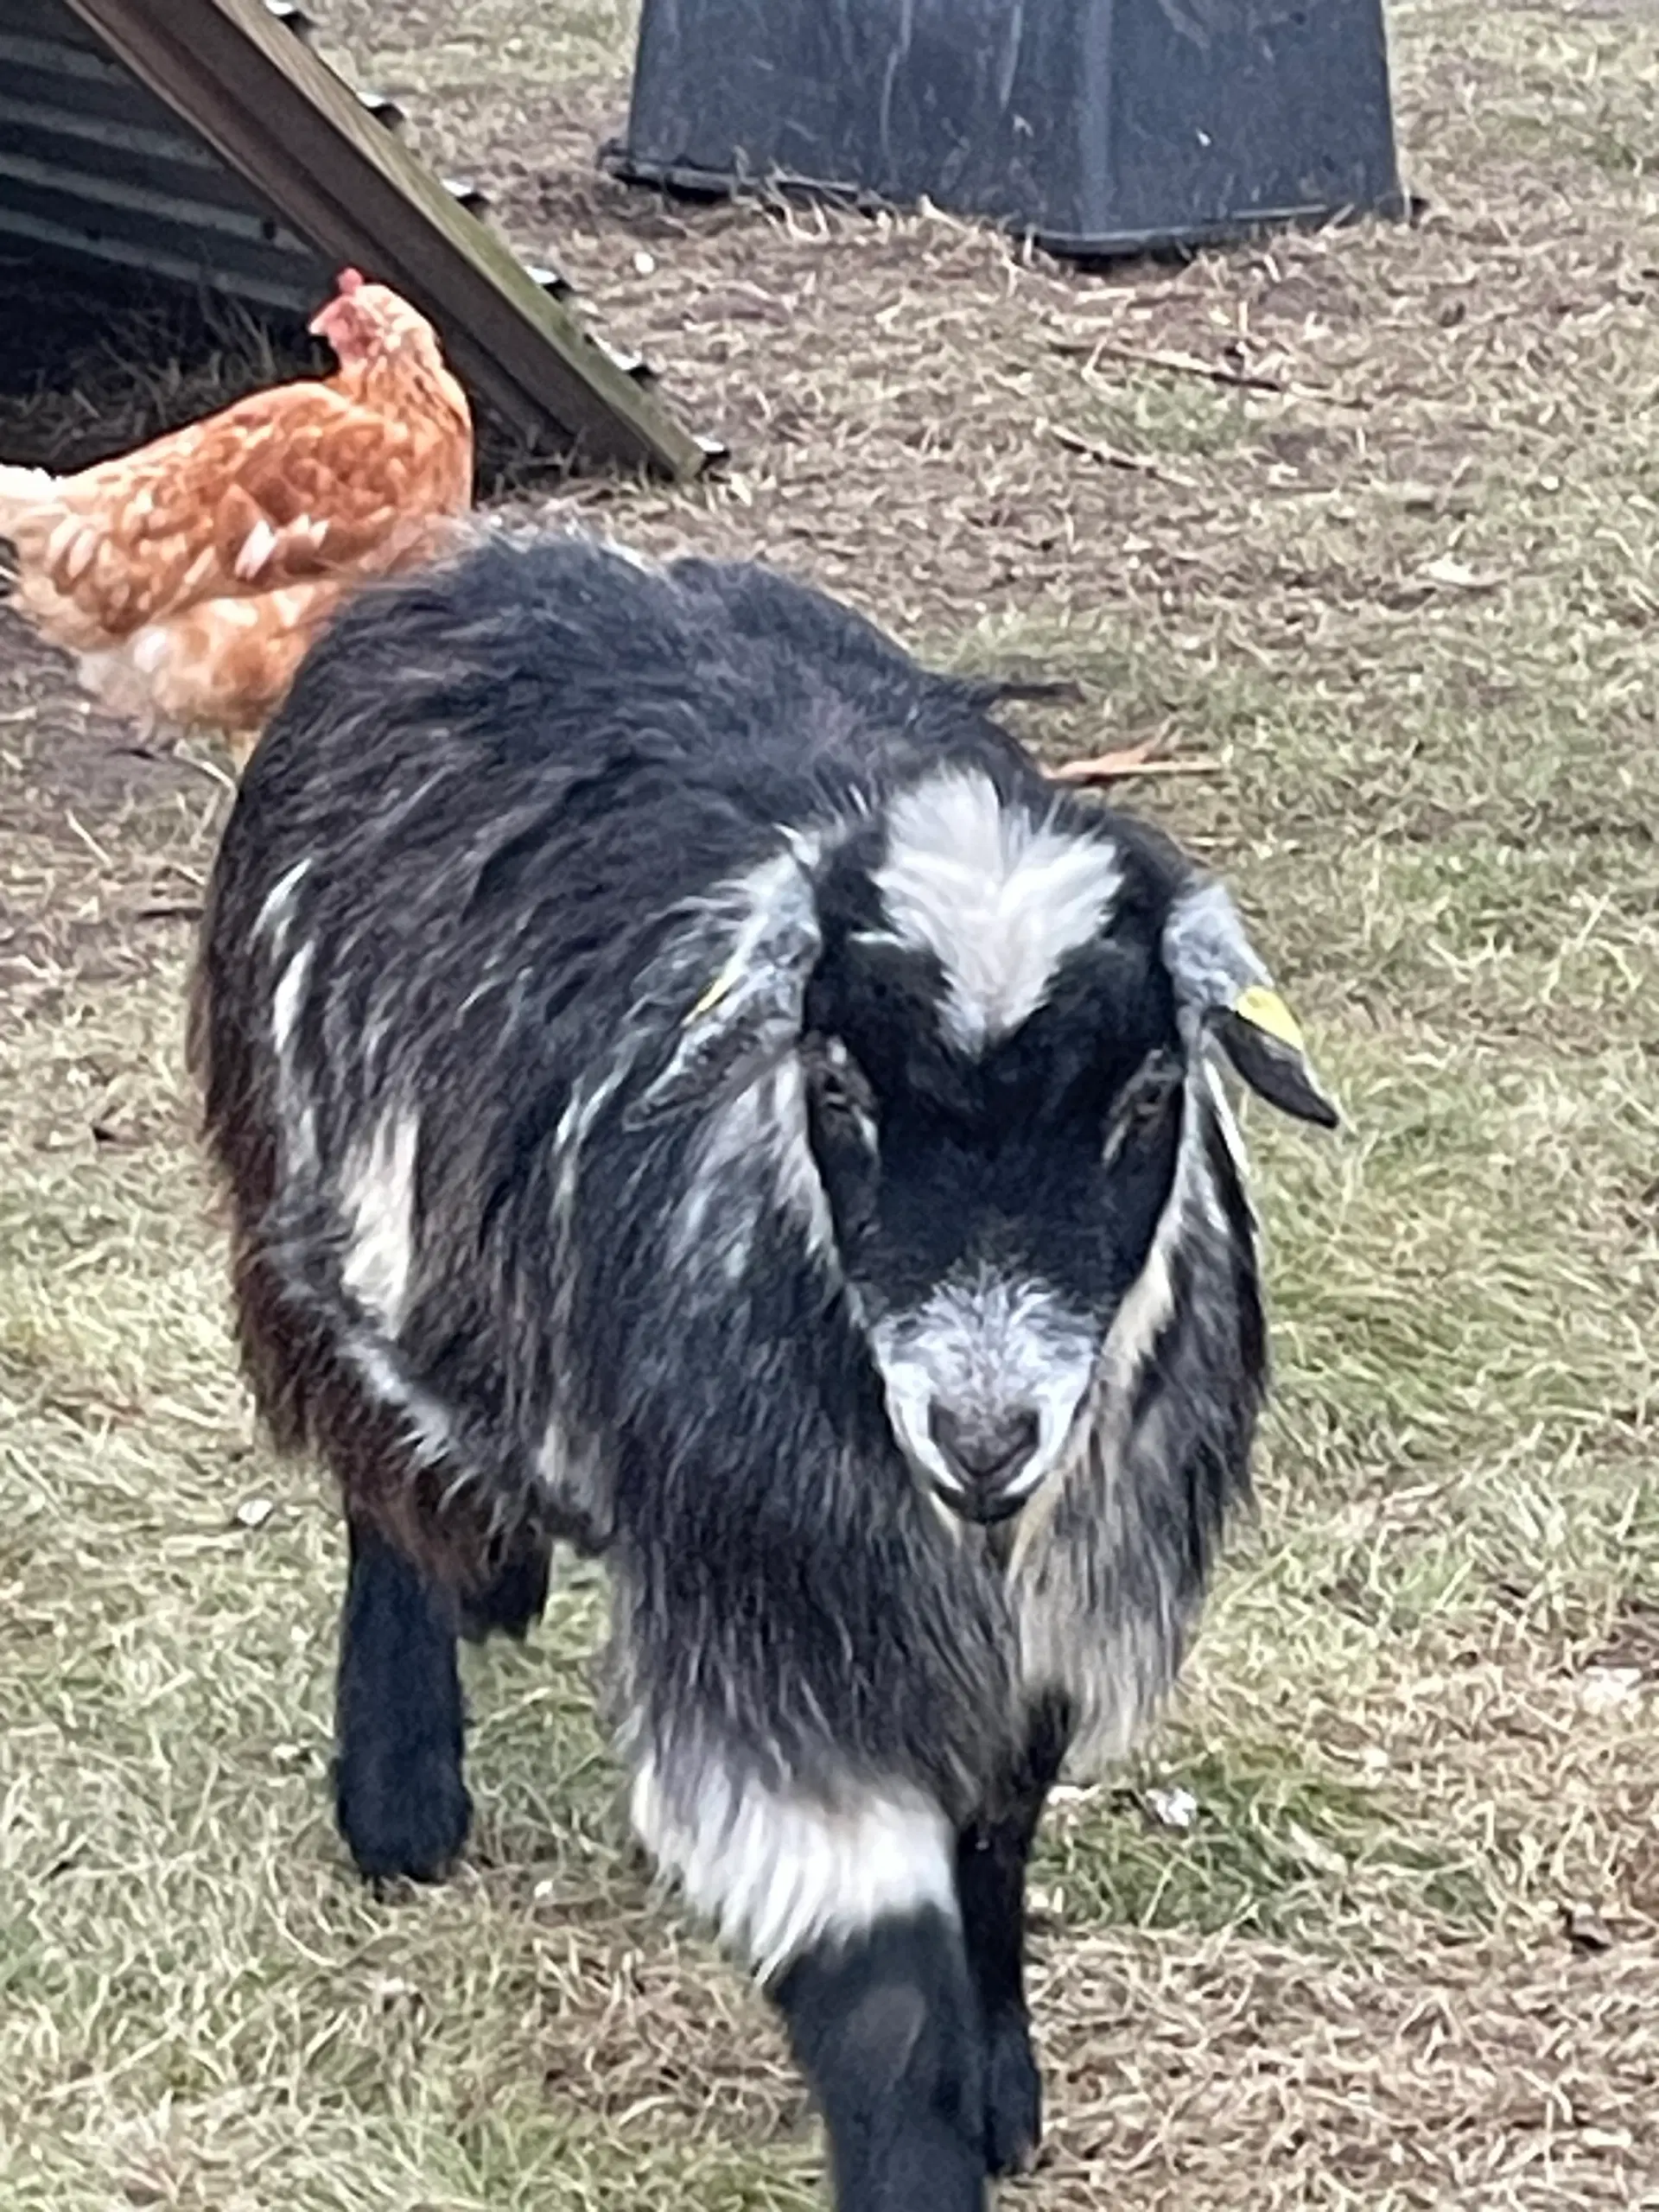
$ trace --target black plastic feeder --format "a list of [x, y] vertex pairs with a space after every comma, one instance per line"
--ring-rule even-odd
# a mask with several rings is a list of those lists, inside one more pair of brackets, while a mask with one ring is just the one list
[[1196, 245], [1270, 225], [1317, 222], [1353, 212], [1405, 213], [1395, 152], [1382, 0], [644, 0], [627, 139], [608, 152], [613, 169], [630, 180], [708, 194], [765, 182], [826, 196], [905, 206], [925, 197], [944, 209], [991, 219], [1058, 253], [1085, 257]]

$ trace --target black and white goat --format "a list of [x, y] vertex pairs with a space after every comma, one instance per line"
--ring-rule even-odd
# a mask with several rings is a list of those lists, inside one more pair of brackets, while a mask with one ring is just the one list
[[230, 1185], [241, 1340], [259, 1401], [280, 1441], [319, 1451], [341, 1481], [352, 1545], [338, 1685], [337, 1813], [357, 1863], [370, 1874], [440, 1872], [467, 1833], [456, 1635], [522, 1630], [543, 1603], [555, 1539], [605, 1555], [614, 1583], [611, 1687], [639, 1835], [765, 1978], [826, 2116], [840, 2205], [863, 2212], [968, 2212], [1037, 2145], [1040, 2101], [1022, 1991], [1022, 1893], [1033, 1827], [1065, 1755], [1093, 1766], [1120, 1751], [1173, 1675], [1227, 1508], [1243, 1495], [1265, 1363], [1254, 1230], [1219, 1060], [1293, 1115], [1334, 1118], [1226, 896], [1147, 827], [1056, 794], [989, 716], [988, 691], [930, 675], [847, 610], [760, 569], [684, 561], [660, 572], [571, 539], [479, 549], [447, 569], [365, 596], [312, 654], [243, 783], [214, 872], [194, 1024], [212, 1141]]

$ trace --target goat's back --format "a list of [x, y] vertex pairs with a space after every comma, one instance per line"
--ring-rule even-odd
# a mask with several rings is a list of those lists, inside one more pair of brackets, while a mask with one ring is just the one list
[[[496, 539], [450, 566], [361, 596], [310, 655], [244, 785], [226, 839], [289, 837], [322, 855], [331, 838], [373, 842], [386, 855], [434, 835], [454, 843], [469, 819], [483, 832], [510, 809], [604, 796], [618, 815], [659, 806], [671, 822], [653, 880], [658, 893], [693, 889], [710, 866], [727, 866], [777, 824], [877, 794], [925, 766], [941, 748], [1017, 774], [1018, 749], [976, 707], [983, 689], [929, 673], [851, 610], [772, 571], [690, 559], [659, 570], [574, 536], [521, 544]], [[444, 778], [437, 807], [423, 785]]]

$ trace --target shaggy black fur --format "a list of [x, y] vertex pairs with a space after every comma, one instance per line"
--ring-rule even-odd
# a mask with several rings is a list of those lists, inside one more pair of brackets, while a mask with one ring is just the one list
[[353, 1522], [349, 1527], [350, 1563], [337, 1688], [336, 1811], [359, 1868], [365, 1876], [435, 1879], [448, 1869], [465, 1840], [472, 1808], [462, 1776], [462, 1710], [452, 1599], [418, 1574], [378, 1533]]

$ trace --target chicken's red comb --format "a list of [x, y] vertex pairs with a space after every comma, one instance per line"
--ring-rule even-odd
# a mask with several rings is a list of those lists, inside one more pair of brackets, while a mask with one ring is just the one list
[[337, 289], [341, 296], [349, 296], [363, 286], [365, 281], [361, 272], [354, 267], [347, 266], [340, 271], [337, 280]]

